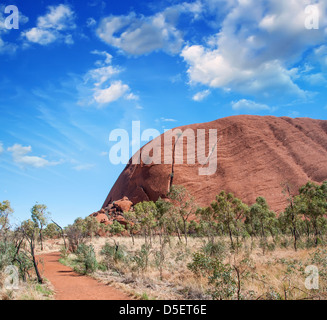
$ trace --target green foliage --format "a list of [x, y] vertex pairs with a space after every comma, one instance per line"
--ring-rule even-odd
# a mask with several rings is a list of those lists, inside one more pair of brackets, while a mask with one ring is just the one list
[[203, 245], [202, 251], [207, 255], [212, 257], [216, 257], [222, 259], [225, 257], [227, 248], [225, 242], [221, 240], [222, 241], [210, 242], [212, 241], [208, 242], [204, 247]]
[[157, 214], [157, 208], [154, 202], [153, 201], [149, 201], [149, 202], [144, 201], [139, 203], [135, 205], [134, 210], [135, 208], [135, 213], [140, 224], [141, 229], [143, 232], [145, 239], [146, 244], [149, 237], [150, 240], [150, 244], [151, 244], [152, 232], [153, 230], [156, 226], [156, 222], [155, 218]]
[[109, 268], [115, 268], [115, 265], [120, 261], [127, 261], [127, 255], [126, 250], [122, 246], [118, 244], [112, 245], [110, 243], [106, 242], [106, 243], [102, 248], [100, 252], [100, 253], [104, 258], [104, 262], [107, 266]]
[[76, 269], [79, 272], [83, 274], [93, 273], [97, 268], [97, 262], [95, 253], [93, 245], [90, 245], [80, 244], [77, 249], [76, 254], [77, 258], [76, 260], [80, 265], [80, 267]]
[[277, 233], [277, 223], [276, 216], [274, 212], [270, 210], [265, 198], [261, 197], [257, 197], [255, 205], [254, 203], [250, 208], [245, 221], [249, 234], [256, 236], [260, 235], [261, 238], [266, 238], [269, 234], [273, 236]]
[[172, 210], [170, 210], [172, 220], [174, 221], [176, 229], [179, 236], [179, 229], [183, 230], [186, 246], [187, 244], [187, 237], [189, 224], [188, 221], [189, 218], [196, 213], [197, 209], [195, 204], [194, 199], [184, 186], [172, 185], [168, 194], [169, 199], [171, 200], [173, 205]]
[[233, 271], [232, 267], [228, 264], [224, 264], [219, 258], [215, 257], [210, 257], [202, 253], [196, 253], [193, 255], [193, 259], [192, 263], [188, 264], [188, 268], [197, 276], [207, 277], [209, 287], [208, 292], [214, 300], [224, 300], [232, 298], [236, 292], [237, 288], [237, 284], [233, 276]]
[[[239, 237], [241, 237], [244, 232], [244, 224], [240, 223], [246, 216], [249, 210], [247, 205], [243, 203], [240, 199], [236, 198], [231, 192], [227, 194], [224, 190], [216, 197], [216, 201], [211, 204], [212, 211], [211, 215], [215, 218], [214, 219], [220, 223], [222, 227], [224, 232], [228, 234], [230, 239], [232, 249], [238, 248], [239, 244]], [[234, 237], [236, 237], [237, 244], [235, 245], [234, 241]]]
[[58, 238], [60, 236], [61, 232], [59, 228], [56, 224], [52, 223], [49, 223], [44, 230], [44, 234], [47, 238], [51, 239]]
[[142, 275], [147, 269], [149, 264], [149, 257], [151, 252], [150, 250], [150, 246], [146, 244], [143, 244], [141, 248], [141, 250], [136, 251], [133, 257], [132, 256], [132, 260], [135, 264], [136, 268], [137, 271], [141, 271]]
[[110, 225], [110, 233], [114, 235], [118, 235], [122, 233], [125, 229], [124, 225], [120, 224], [117, 220], [113, 221], [112, 225]]
[[85, 219], [85, 230], [87, 234], [87, 235], [91, 236], [91, 238], [98, 232], [100, 225], [96, 218], [97, 217], [91, 216], [87, 216]]
[[11, 208], [10, 203], [8, 200], [4, 200], [6, 201], [0, 202], [0, 232], [4, 231], [8, 226], [9, 222], [9, 216], [13, 213], [13, 209]]

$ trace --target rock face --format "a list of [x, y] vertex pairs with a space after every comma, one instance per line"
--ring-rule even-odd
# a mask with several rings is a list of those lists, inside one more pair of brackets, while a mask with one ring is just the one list
[[[184, 185], [195, 198], [198, 204], [202, 206], [209, 205], [221, 190], [231, 192], [248, 204], [252, 204], [259, 195], [266, 198], [271, 208], [278, 212], [284, 209], [287, 203], [282, 184], [287, 182], [295, 192], [309, 180], [320, 183], [327, 179], [327, 121], [304, 118], [298, 118], [294, 119], [286, 117], [234, 116], [207, 123], [190, 125], [178, 128], [183, 132], [187, 129], [192, 129], [195, 133], [196, 147], [198, 144], [197, 129], [205, 129], [207, 155], [211, 153], [209, 145], [209, 129], [216, 129], [218, 136], [218, 142], [212, 152], [217, 154], [217, 169], [213, 175], [199, 175], [199, 168], [206, 167], [197, 160], [193, 164], [186, 161], [187, 139], [180, 137], [175, 140], [183, 143], [184, 157], [184, 163], [177, 159], [171, 164], [164, 162], [164, 139], [163, 135], [154, 140], [140, 150], [141, 160], [139, 164], [134, 164], [130, 161], [115, 183], [103, 205], [103, 209], [114, 201], [127, 196], [133, 204], [146, 200], [156, 201], [159, 197], [165, 198], [171, 184]], [[161, 164], [144, 164], [146, 157], [142, 158], [142, 153], [148, 152], [150, 144], [161, 150]], [[170, 144], [172, 153], [176, 153], [174, 141]], [[202, 150], [195, 148], [197, 154]]]
[[133, 203], [126, 197], [123, 197], [123, 198], [107, 205], [107, 206], [98, 211], [91, 214], [90, 216], [92, 216], [96, 218], [99, 223], [107, 225], [111, 225], [115, 220], [121, 224], [126, 225], [126, 221], [123, 216], [123, 212], [129, 211], [132, 207]]

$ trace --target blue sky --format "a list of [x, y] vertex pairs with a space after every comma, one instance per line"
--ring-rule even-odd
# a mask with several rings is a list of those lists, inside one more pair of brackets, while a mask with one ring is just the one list
[[[163, 133], [165, 129], [193, 123], [205, 122], [232, 115], [247, 114], [318, 118], [326, 120], [327, 112], [326, 90], [327, 82], [327, 1], [285, 0], [255, 0], [137, 1], [105, 1], [97, 0], [75, 1], [19, 1], [9, 0], [0, 4], [0, 201], [9, 200], [15, 210], [13, 222], [17, 223], [30, 217], [30, 209], [36, 202], [46, 204], [54, 219], [62, 225], [66, 225], [99, 209], [125, 165], [110, 164], [108, 153], [113, 143], [108, 141], [110, 132], [118, 127], [131, 132], [132, 121], [141, 121], [141, 129], [154, 128]], [[7, 5], [16, 5], [19, 11], [19, 29], [6, 29], [5, 20], [10, 15], [4, 11]]]

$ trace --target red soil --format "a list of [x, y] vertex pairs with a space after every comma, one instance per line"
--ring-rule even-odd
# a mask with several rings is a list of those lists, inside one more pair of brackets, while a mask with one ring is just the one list
[[131, 298], [126, 294], [114, 288], [99, 282], [93, 278], [76, 273], [70, 268], [59, 263], [60, 253], [48, 253], [38, 257], [42, 260], [44, 265], [43, 276], [50, 281], [55, 291], [55, 299], [58, 300], [131, 300]]

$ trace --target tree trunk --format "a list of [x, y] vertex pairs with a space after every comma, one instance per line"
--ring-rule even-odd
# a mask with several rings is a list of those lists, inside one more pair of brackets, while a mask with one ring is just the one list
[[33, 265], [35, 270], [38, 281], [38, 283], [42, 284], [43, 282], [43, 280], [39, 272], [38, 268], [37, 264], [38, 265], [35, 258], [34, 247], [34, 241], [31, 237], [30, 242], [30, 247], [32, 258]]

